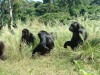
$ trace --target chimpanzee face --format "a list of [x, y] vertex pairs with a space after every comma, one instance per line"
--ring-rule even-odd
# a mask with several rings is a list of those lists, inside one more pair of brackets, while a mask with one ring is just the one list
[[79, 23], [75, 22], [74, 23], [73, 22], [69, 28], [70, 31], [74, 32], [78, 32], [80, 25]]
[[29, 30], [27, 29], [23, 29], [22, 32], [22, 36], [26, 36], [29, 35]]

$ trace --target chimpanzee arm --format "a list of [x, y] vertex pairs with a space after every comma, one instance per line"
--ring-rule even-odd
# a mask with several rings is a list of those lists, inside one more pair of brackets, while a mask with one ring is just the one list
[[38, 53], [40, 49], [40, 45], [36, 45], [38, 46], [33, 50], [32, 54], [32, 58], [37, 51]]
[[67, 46], [71, 46], [71, 41], [68, 41], [64, 43], [64, 48], [67, 48]]
[[82, 37], [81, 38], [85, 41], [87, 39], [88, 35], [85, 29], [83, 27], [79, 29], [79, 33], [83, 34], [82, 35]]

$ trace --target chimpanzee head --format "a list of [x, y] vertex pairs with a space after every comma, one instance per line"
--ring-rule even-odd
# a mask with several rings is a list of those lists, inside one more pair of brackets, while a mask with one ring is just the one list
[[50, 34], [46, 32], [47, 31], [42, 30], [40, 32], [39, 30], [38, 36], [40, 38], [42, 36]]
[[23, 29], [22, 32], [22, 36], [28, 36], [29, 34], [29, 30], [27, 29]]
[[74, 22], [74, 24], [73, 22], [69, 28], [70, 31], [73, 32], [78, 32], [78, 31], [80, 28], [80, 24], [78, 22]]

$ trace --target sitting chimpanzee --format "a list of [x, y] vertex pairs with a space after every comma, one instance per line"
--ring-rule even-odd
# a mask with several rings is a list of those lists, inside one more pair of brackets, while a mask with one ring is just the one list
[[38, 34], [38, 36], [40, 40], [40, 42], [34, 50], [33, 49], [32, 55], [33, 57], [36, 52], [37, 52], [41, 55], [45, 55], [45, 53], [49, 53], [51, 50], [52, 49], [54, 48], [54, 43], [53, 39], [52, 34], [49, 33], [45, 31], [41, 30]]
[[0, 58], [1, 60], [5, 60], [6, 59], [4, 54], [5, 46], [3, 42], [4, 41], [0, 41]]
[[[74, 22], [74, 24], [73, 22], [69, 28], [69, 29], [73, 34], [71, 40], [72, 41], [69, 41], [65, 42], [64, 47], [64, 48], [68, 48], [66, 47], [69, 46], [73, 49], [75, 49], [79, 44], [82, 45], [83, 43], [87, 38], [87, 33], [84, 28], [84, 27], [79, 24], [78, 22]], [[82, 37], [80, 35], [81, 33]]]
[[[29, 44], [34, 44], [35, 38], [35, 36], [31, 33], [30, 33], [28, 29], [23, 29], [22, 32], [21, 42], [25, 42], [29, 47], [31, 45]], [[21, 48], [21, 43], [20, 46]]]

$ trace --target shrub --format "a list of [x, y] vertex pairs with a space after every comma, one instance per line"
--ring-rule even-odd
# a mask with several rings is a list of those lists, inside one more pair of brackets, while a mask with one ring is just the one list
[[44, 15], [41, 16], [39, 20], [45, 23], [46, 25], [50, 20], [52, 23], [52, 25], [55, 21], [56, 20], [57, 20], [61, 22], [62, 23], [64, 23], [64, 20], [70, 20], [71, 18], [68, 13], [58, 12], [60, 13], [48, 13]]
[[58, 12], [59, 8], [56, 6], [52, 4], [46, 3], [48, 4], [42, 4], [37, 7], [35, 11], [36, 11], [36, 14], [34, 15], [38, 16], [45, 15], [43, 14], [49, 13]]

